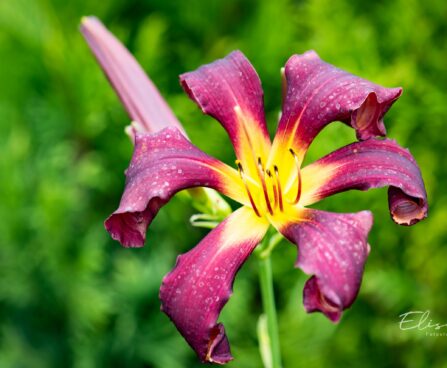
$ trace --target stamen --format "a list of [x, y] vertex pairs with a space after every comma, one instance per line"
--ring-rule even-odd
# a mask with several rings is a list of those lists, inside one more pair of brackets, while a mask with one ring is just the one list
[[270, 170], [266, 170], [266, 172], [270, 179], [272, 183], [274, 198], [274, 208], [275, 210], [278, 205], [278, 194], [276, 185], [275, 185], [273, 177]]
[[292, 203], [291, 201], [292, 204], [297, 204], [298, 203], [301, 196], [301, 191], [302, 185], [301, 181], [300, 164], [299, 160], [296, 154], [292, 148], [289, 148], [290, 153], [292, 154], [295, 160], [296, 165], [297, 169], [297, 179], [298, 185], [297, 194], [295, 199]]
[[238, 167], [238, 171], [241, 178], [243, 182], [249, 199], [252, 207], [254, 211], [258, 217], [262, 217], [261, 216], [255, 204], [252, 196], [247, 183], [244, 172], [243, 168], [240, 162], [237, 159], [236, 164]]
[[264, 169], [262, 163], [261, 157], [258, 157], [258, 175], [261, 181], [262, 186], [264, 194], [265, 201], [267, 206], [267, 208], [270, 214], [273, 215], [273, 209], [272, 209], [265, 181]]
[[276, 181], [278, 189], [278, 198], [280, 210], [281, 212], [283, 211], [283, 207], [282, 192], [280, 180], [279, 175], [279, 171], [277, 166], [275, 165], [274, 164], [274, 169], [275, 173]]

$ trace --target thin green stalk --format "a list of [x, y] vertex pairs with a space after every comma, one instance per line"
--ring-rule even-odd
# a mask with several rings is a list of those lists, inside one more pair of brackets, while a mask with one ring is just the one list
[[278, 330], [277, 316], [274, 295], [272, 273], [271, 260], [270, 255], [275, 245], [279, 242], [280, 238], [271, 237], [267, 237], [257, 253], [259, 260], [259, 271], [261, 291], [264, 312], [266, 317], [267, 332], [268, 338], [261, 338], [263, 318], [261, 315], [259, 332], [260, 336], [260, 343], [268, 343], [268, 347], [264, 346], [261, 346], [261, 352], [263, 356], [264, 364], [266, 367], [278, 368], [282, 368], [280, 350], [280, 344]]

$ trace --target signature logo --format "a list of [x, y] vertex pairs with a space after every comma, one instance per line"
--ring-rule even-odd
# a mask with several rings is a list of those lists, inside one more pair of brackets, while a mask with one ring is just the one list
[[399, 328], [404, 331], [407, 330], [412, 330], [425, 331], [427, 336], [447, 336], [447, 323], [441, 323], [430, 318], [430, 310], [424, 311], [411, 311], [404, 313], [399, 316], [401, 318], [399, 324]]

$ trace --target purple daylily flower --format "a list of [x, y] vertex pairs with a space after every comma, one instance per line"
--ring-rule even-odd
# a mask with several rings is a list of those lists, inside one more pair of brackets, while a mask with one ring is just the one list
[[[322, 311], [331, 321], [338, 322], [343, 311], [351, 305], [357, 296], [370, 247], [366, 240], [373, 221], [370, 211], [342, 214], [312, 209], [308, 206], [330, 195], [352, 189], [364, 190], [389, 186], [389, 207], [392, 219], [400, 225], [412, 225], [427, 216], [427, 198], [420, 171], [412, 155], [392, 140], [376, 138], [385, 135], [383, 116], [402, 92], [401, 88], [385, 88], [350, 74], [322, 61], [314, 51], [290, 57], [285, 67], [286, 94], [276, 135], [271, 143], [265, 121], [261, 83], [254, 68], [241, 52], [235, 51], [224, 58], [180, 76], [180, 83], [191, 99], [207, 114], [218, 120], [227, 131], [235, 150], [237, 170], [204, 153], [187, 140], [179, 129], [168, 119], [162, 122], [170, 126], [153, 134], [136, 133], [135, 150], [126, 175], [126, 186], [118, 209], [106, 220], [105, 225], [112, 237], [128, 248], [144, 246], [147, 227], [159, 210], [174, 194], [183, 189], [202, 186], [215, 189], [243, 205], [212, 230], [194, 249], [178, 257], [175, 267], [164, 279], [160, 292], [162, 308], [203, 362], [225, 363], [233, 359], [223, 325], [217, 322], [221, 310], [232, 293], [233, 280], [238, 270], [264, 236], [271, 225], [299, 248], [297, 266], [311, 276], [304, 288], [304, 305], [307, 312]], [[324, 126], [337, 119], [354, 128], [360, 141], [341, 148], [302, 169], [302, 163], [309, 145]], [[142, 122], [146, 119], [143, 94], [150, 91], [134, 76], [115, 85], [127, 106], [138, 105]], [[115, 56], [118, 60], [123, 51], [117, 48]], [[130, 94], [133, 85], [141, 94]]]

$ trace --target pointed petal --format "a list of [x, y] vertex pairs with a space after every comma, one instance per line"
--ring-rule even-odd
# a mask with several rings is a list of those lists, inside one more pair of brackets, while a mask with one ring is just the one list
[[368, 211], [349, 214], [339, 214], [311, 209], [301, 209], [293, 221], [284, 221], [275, 225], [282, 234], [293, 243], [298, 245], [299, 250], [296, 265], [308, 274], [313, 275], [306, 283], [303, 294], [304, 298], [303, 302], [307, 312], [322, 311], [332, 322], [337, 322], [340, 318], [343, 310], [351, 306], [357, 296], [363, 275], [364, 265], [369, 252], [367, 237], [373, 222], [372, 214]]
[[243, 186], [236, 171], [218, 160], [207, 155], [189, 142], [178, 129], [172, 127], [153, 134], [137, 135], [134, 153], [129, 167], [126, 173], [126, 186], [119, 207], [105, 222], [105, 227], [112, 237], [126, 247], [139, 247], [144, 245], [146, 229], [158, 211], [174, 194], [183, 189], [200, 186], [210, 187], [217, 190], [242, 203], [246, 200]]
[[265, 121], [262, 86], [258, 76], [252, 65], [240, 51], [234, 51], [224, 58], [203, 66], [195, 71], [180, 75], [181, 84], [189, 96], [201, 109], [204, 113], [213, 117], [221, 123], [228, 133], [235, 149], [236, 155], [243, 165], [245, 171], [254, 172], [258, 156], [265, 162], [270, 146], [270, 140]]
[[223, 324], [216, 324], [221, 310], [228, 300], [232, 293], [232, 286], [235, 275], [243, 263], [263, 237], [269, 225], [265, 219], [256, 217], [251, 209], [243, 207], [232, 214], [217, 227], [210, 232], [197, 246], [188, 252], [178, 257], [175, 267], [164, 279], [160, 291], [160, 298], [162, 302], [162, 309], [169, 317], [186, 340], [196, 352], [202, 361], [223, 364], [232, 359], [228, 342]]
[[358, 139], [363, 140], [377, 136], [385, 136], [386, 132], [383, 122], [383, 116], [402, 93], [402, 88], [385, 88], [348, 73], [325, 62], [313, 51], [309, 51], [301, 55], [293, 55], [288, 61], [285, 68], [285, 75], [287, 86], [286, 98], [283, 104], [282, 114], [274, 141], [272, 153], [272, 162], [285, 155], [293, 166], [292, 158], [287, 153], [290, 147], [294, 150], [301, 162], [313, 138], [327, 125], [334, 121], [342, 121], [355, 128]]
[[147, 132], [155, 132], [169, 126], [175, 126], [185, 134], [181, 125], [166, 102], [160, 94], [156, 87], [148, 77], [135, 59], [113, 34], [95, 17], [84, 17], [81, 26], [81, 31], [101, 67], [124, 105], [131, 119], [139, 124], [137, 126]]
[[403, 225], [412, 225], [427, 216], [428, 205], [424, 183], [418, 165], [409, 151], [401, 147], [393, 140], [385, 140], [372, 139], [352, 144], [335, 151], [310, 165], [302, 170], [303, 195], [300, 203], [304, 206], [314, 203], [330, 195], [351, 189], [366, 190], [379, 187], [390, 186], [389, 193], [389, 205], [391, 216], [396, 223]]

